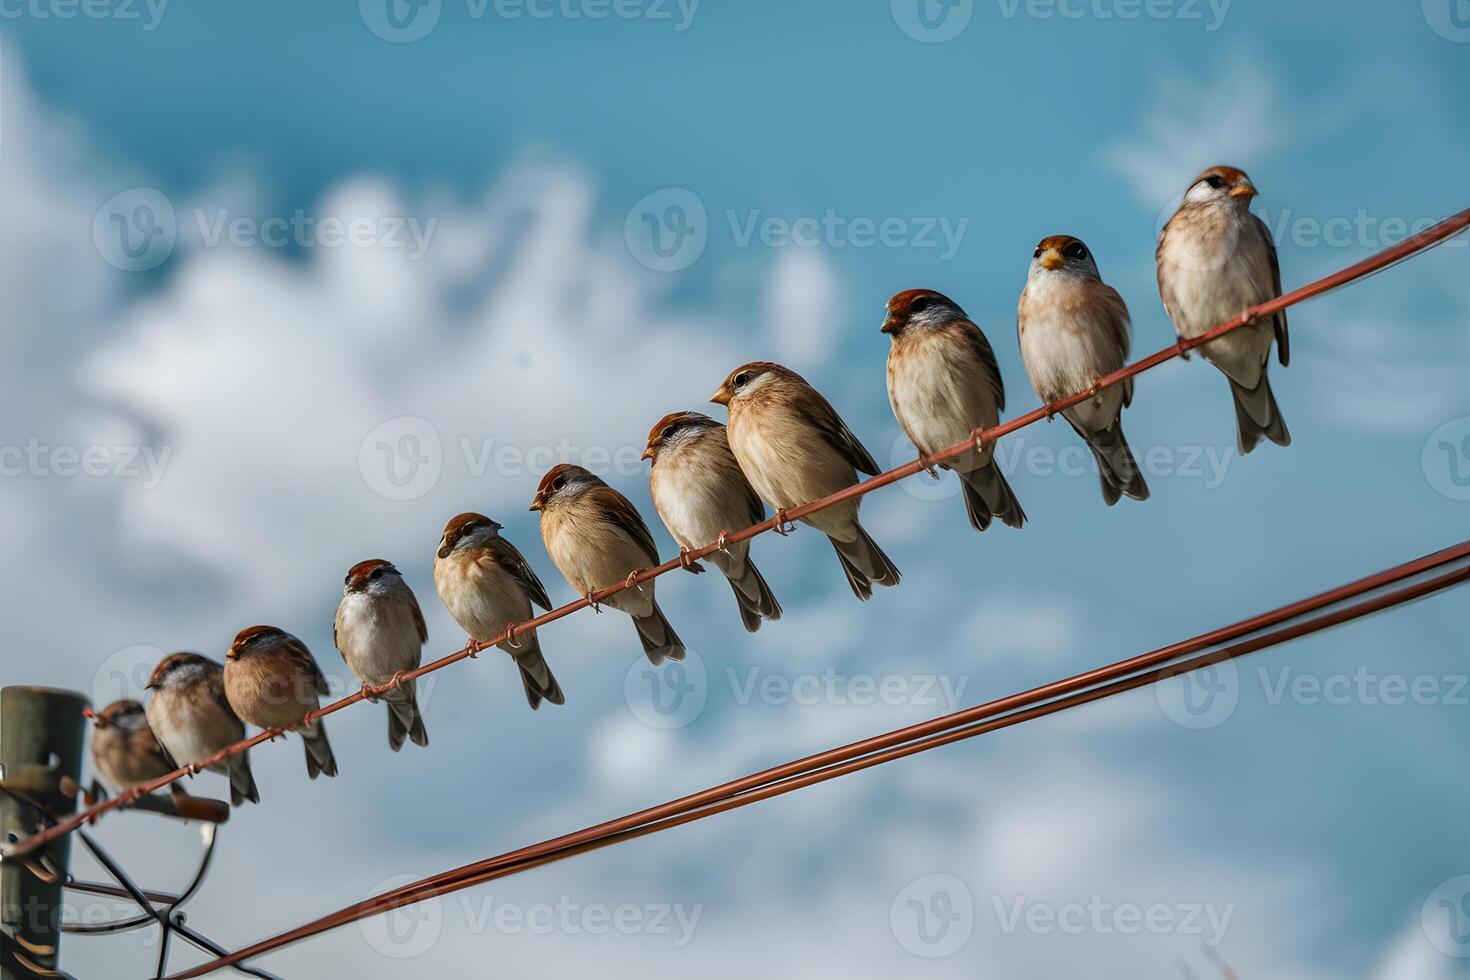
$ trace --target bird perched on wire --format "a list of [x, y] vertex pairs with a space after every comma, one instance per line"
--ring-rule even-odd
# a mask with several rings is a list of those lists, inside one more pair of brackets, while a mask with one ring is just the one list
[[[386, 560], [374, 559], [356, 563], [346, 575], [342, 597], [334, 619], [333, 640], [346, 663], [365, 688], [385, 686], [403, 673], [419, 668], [423, 646], [428, 640], [427, 628], [416, 598], [396, 567]], [[382, 695], [388, 709], [390, 749], [399, 751], [406, 738], [423, 747], [429, 743], [412, 679], [399, 679], [398, 685]]]
[[[634, 506], [620, 493], [582, 467], [565, 463], [554, 466], [541, 480], [530, 508], [541, 513], [540, 526], [543, 540], [551, 558], [573, 589], [585, 595], [628, 580], [637, 569], [660, 564], [654, 539]], [[666, 659], [684, 660], [686, 649], [654, 598], [656, 581], [651, 579], [607, 597], [606, 604], [632, 616], [646, 656], [656, 666]]]
[[[326, 679], [306, 646], [294, 636], [272, 626], [256, 626], [240, 631], [228, 651], [224, 673], [224, 687], [231, 706], [240, 718], [263, 729], [294, 725], [308, 713], [320, 708], [320, 696], [329, 693]], [[337, 776], [337, 766], [322, 721], [317, 719], [297, 729], [304, 742], [308, 776], [314, 780], [319, 775]]]
[[[1037, 396], [1048, 403], [1089, 390], [1098, 379], [1123, 367], [1131, 346], [1130, 319], [1126, 305], [1117, 292], [1101, 280], [1093, 255], [1084, 243], [1069, 235], [1046, 237], [1036, 246], [1018, 308], [1018, 338], [1023, 364]], [[1099, 469], [1103, 498], [1110, 507], [1125, 495], [1137, 500], [1147, 500], [1150, 493], [1121, 429], [1121, 412], [1132, 401], [1133, 383], [1132, 378], [1108, 387], [1061, 413], [1093, 451]]]
[[[515, 546], [501, 535], [502, 525], [478, 513], [463, 513], [449, 521], [441, 538], [433, 571], [437, 592], [453, 618], [473, 641], [485, 642], [501, 634], [508, 625], [533, 619], [532, 603], [549, 611], [552, 605], [542, 582]], [[529, 629], [497, 644], [517, 664], [530, 708], [538, 709], [543, 700], [559, 705], [566, 700], [541, 651], [537, 630]]]
[[[1276, 246], [1265, 223], [1250, 211], [1250, 202], [1258, 193], [1250, 178], [1238, 168], [1212, 167], [1196, 178], [1162, 232], [1156, 254], [1158, 286], [1162, 300], [1180, 338], [1194, 338], [1242, 314], [1249, 307], [1281, 295], [1281, 279]], [[1239, 452], [1248, 454], [1264, 437], [1284, 447], [1292, 441], [1268, 380], [1267, 367], [1274, 338], [1281, 366], [1289, 364], [1289, 338], [1286, 312], [1281, 311], [1218, 337], [1199, 349], [1228, 379], [1236, 411]]]
[[[729, 408], [727, 435], [732, 452], [755, 491], [781, 515], [786, 511], [856, 484], [857, 473], [878, 474], [878, 465], [822, 395], [792, 370], [772, 362], [752, 362], [732, 371], [710, 399]], [[864, 601], [871, 597], [873, 585], [896, 586], [901, 573], [866, 532], [858, 521], [859, 499], [853, 498], [800, 519], [830, 537], [854, 594]]]
[[764, 520], [764, 505], [745, 477], [729, 447], [725, 425], [697, 412], [678, 412], [666, 416], [651, 428], [642, 458], [652, 460], [649, 481], [654, 508], [673, 537], [683, 549], [692, 550], [720, 541], [723, 547], [703, 559], [718, 568], [730, 581], [746, 630], [756, 632], [764, 619], [779, 620], [782, 609], [748, 554], [749, 541], [723, 543], [724, 534]]
[[[933, 290], [913, 289], [897, 293], [888, 302], [882, 331], [892, 337], [887, 363], [888, 395], [896, 419], [921, 454], [930, 454], [967, 440], [975, 429], [995, 427], [1005, 404], [1004, 386], [994, 352], [987, 338], [954, 301]], [[938, 464], [959, 474], [968, 515], [973, 528], [984, 532], [997, 516], [1003, 523], [1019, 529], [1027, 517], [994, 460], [992, 444]]]
[[[197, 653], [181, 652], [166, 656], [155, 668], [146, 687], [152, 692], [145, 711], [149, 726], [163, 748], [179, 766], [193, 766], [245, 737], [244, 725], [229, 703], [224, 690], [224, 668], [218, 663]], [[232, 803], [237, 806], [246, 800], [258, 804], [259, 794], [251, 772], [247, 751], [241, 751], [209, 769], [229, 776]]]
[[149, 726], [143, 705], [134, 700], [124, 699], [113, 702], [92, 716], [94, 730], [89, 744], [96, 771], [116, 790], [125, 790], [161, 777], [178, 768], [167, 755]]

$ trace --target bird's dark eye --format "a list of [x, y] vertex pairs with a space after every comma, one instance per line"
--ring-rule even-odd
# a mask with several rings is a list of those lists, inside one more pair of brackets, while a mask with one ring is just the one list
[[910, 313], [920, 313], [926, 310], [932, 306], [934, 301], [932, 297], [922, 296], [912, 301], [910, 305]]
[[736, 388], [743, 387], [750, 379], [749, 373], [743, 372], [734, 377], [734, 384]]
[[370, 578], [374, 580], [380, 579], [384, 573], [384, 569], [380, 567], [376, 569], [371, 573]]
[[1033, 253], [1033, 258], [1040, 258], [1043, 252], [1042, 246], [1038, 245]]
[[552, 484], [552, 491], [559, 491], [564, 488], [566, 481], [566, 477], [558, 477]]
[[1085, 259], [1087, 255], [1086, 247], [1080, 242], [1073, 242], [1064, 249], [1064, 253], [1067, 257], [1075, 259]]
[[1211, 188], [1220, 189], [1224, 187], [1226, 182], [1220, 175], [1212, 174], [1206, 178], [1206, 182]]

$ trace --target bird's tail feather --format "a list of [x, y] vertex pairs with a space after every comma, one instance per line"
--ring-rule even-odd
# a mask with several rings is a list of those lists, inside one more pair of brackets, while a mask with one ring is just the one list
[[232, 805], [238, 806], [247, 801], [258, 804], [260, 799], [250, 766], [248, 752], [242, 752], [229, 758], [226, 763], [229, 779]]
[[539, 648], [539, 638], [533, 633], [528, 639], [522, 641], [522, 650], [511, 650], [512, 656], [518, 666], [528, 702], [533, 710], [538, 709], [543, 700], [560, 706], [565, 703], [564, 694]]
[[390, 748], [395, 752], [400, 750], [406, 738], [411, 740], [418, 746], [428, 746], [428, 738], [420, 710], [417, 704], [414, 682], [410, 680], [401, 684], [399, 688], [384, 698], [388, 708]]
[[1108, 429], [1088, 432], [1076, 429], [1092, 450], [1099, 468], [1101, 488], [1105, 502], [1112, 507], [1124, 494], [1138, 501], [1149, 500], [1150, 492], [1123, 433], [1120, 416]]
[[1027, 517], [1008, 482], [993, 462], [960, 475], [966, 507], [972, 526], [981, 531], [987, 530], [993, 518], [998, 518], [1009, 527], [1019, 528], [1026, 522]]
[[757, 632], [763, 619], [780, 620], [782, 610], [774, 595], [753, 562], [747, 558], [744, 565], [744, 572], [738, 577], [730, 577], [729, 581], [738, 603], [745, 628], [750, 632]]
[[337, 774], [336, 762], [323, 725], [319, 720], [300, 729], [304, 744], [309, 778], [316, 779], [319, 774], [334, 778]]
[[665, 659], [680, 660], [685, 659], [685, 648], [671, 625], [662, 612], [655, 600], [649, 615], [634, 619], [645, 654], [653, 665], [660, 665]]
[[1247, 389], [1227, 377], [1229, 381], [1237, 417], [1239, 452], [1243, 455], [1252, 451], [1263, 437], [1281, 446], [1290, 446], [1291, 437], [1277, 404], [1267, 376], [1264, 370], [1256, 389]]
[[852, 542], [842, 542], [829, 537], [840, 560], [855, 595], [865, 601], [872, 597], [872, 585], [897, 586], [901, 577], [898, 569], [861, 526], [856, 524], [857, 536]]

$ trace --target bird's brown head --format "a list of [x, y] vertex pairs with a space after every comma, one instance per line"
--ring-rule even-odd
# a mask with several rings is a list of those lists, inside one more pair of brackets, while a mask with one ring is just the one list
[[910, 289], [895, 294], [888, 302], [885, 309], [886, 317], [880, 331], [897, 336], [910, 325], [936, 325], [958, 319], [967, 319], [966, 314], [956, 303], [943, 294], [933, 290], [923, 289]]
[[1095, 261], [1089, 249], [1081, 240], [1069, 235], [1053, 235], [1042, 239], [1033, 250], [1032, 275], [1039, 269], [1049, 272], [1059, 271], [1091, 278], [1098, 278]]
[[165, 657], [155, 668], [146, 687], [150, 690], [158, 689], [167, 685], [170, 681], [183, 677], [191, 676], [210, 668], [218, 669], [218, 664], [208, 658], [194, 652], [177, 652]]
[[391, 562], [381, 559], [370, 559], [355, 564], [348, 572], [344, 581], [344, 592], [366, 592], [373, 582], [381, 582], [384, 578], [401, 574]]
[[774, 362], [760, 361], [745, 364], [730, 373], [711, 397], [712, 403], [729, 406], [731, 402], [749, 395], [773, 381], [784, 378], [789, 378], [801, 381], [800, 377], [787, 368]]
[[1195, 178], [1185, 197], [1186, 203], [1200, 203], [1233, 199], [1246, 206], [1259, 193], [1247, 174], [1238, 168], [1227, 166], [1216, 166], [1208, 169]]
[[227, 660], [234, 660], [275, 646], [277, 642], [286, 639], [288, 635], [276, 627], [260, 625], [247, 628], [238, 633], [227, 653]]
[[604, 484], [601, 480], [583, 467], [568, 463], [561, 463], [551, 468], [541, 479], [530, 507], [531, 511], [542, 511], [587, 489]]
[[722, 427], [721, 423], [701, 413], [687, 411], [668, 414], [662, 418], [651, 429], [641, 458], [657, 461], [659, 453], [681, 437], [716, 428]]
[[441, 559], [448, 557], [462, 541], [470, 541], [480, 536], [481, 532], [498, 532], [503, 526], [482, 514], [467, 512], [456, 516], [448, 522], [443, 533], [437, 555]]
[[130, 730], [139, 727], [144, 721], [144, 708], [137, 700], [123, 699], [113, 702], [98, 712], [91, 713], [93, 724], [98, 730], [114, 726]]

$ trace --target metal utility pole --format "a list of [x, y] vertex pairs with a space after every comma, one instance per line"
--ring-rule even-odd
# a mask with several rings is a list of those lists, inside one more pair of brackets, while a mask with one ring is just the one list
[[[58, 817], [74, 813], [86, 726], [83, 710], [89, 702], [81, 693], [39, 687], [13, 686], [0, 689], [0, 768], [0, 839], [12, 843], [30, 836], [44, 824], [43, 813]], [[35, 852], [0, 864], [0, 979], [13, 980], [62, 976], [58, 968], [59, 914], [69, 855], [69, 837], [61, 837]]]

